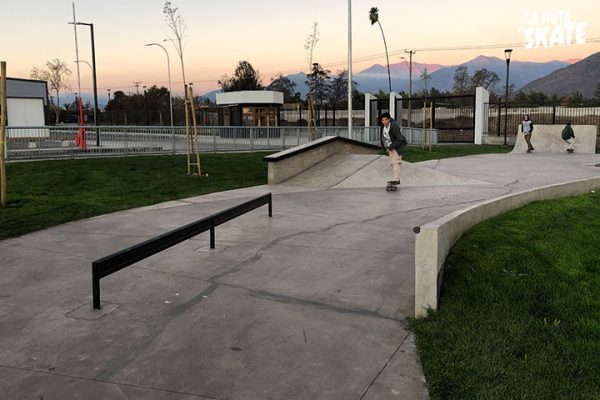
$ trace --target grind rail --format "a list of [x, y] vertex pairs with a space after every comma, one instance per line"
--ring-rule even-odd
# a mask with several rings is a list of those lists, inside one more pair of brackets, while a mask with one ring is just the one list
[[191, 223], [135, 245], [92, 262], [93, 309], [101, 309], [100, 292], [100, 279], [179, 243], [206, 231], [210, 231], [210, 248], [215, 249], [215, 227], [268, 203], [268, 215], [272, 218], [272, 194], [268, 193]]

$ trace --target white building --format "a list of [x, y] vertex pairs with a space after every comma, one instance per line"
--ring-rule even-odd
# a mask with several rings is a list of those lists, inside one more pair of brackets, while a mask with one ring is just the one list
[[242, 91], [217, 93], [216, 98], [217, 105], [220, 107], [219, 120], [219, 124], [225, 126], [278, 126], [280, 117], [280, 108], [284, 101], [284, 97], [282, 92], [272, 91], [257, 91]]
[[[47, 81], [15, 78], [7, 78], [7, 127], [38, 127], [47, 125], [49, 121], [48, 104], [48, 98]], [[0, 87], [0, 95], [2, 90]]]

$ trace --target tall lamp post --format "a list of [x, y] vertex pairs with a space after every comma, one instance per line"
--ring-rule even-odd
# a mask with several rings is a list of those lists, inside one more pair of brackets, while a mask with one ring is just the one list
[[144, 46], [158, 46], [163, 49], [166, 55], [167, 61], [168, 76], [169, 94], [169, 98], [170, 116], [171, 126], [174, 126], [173, 115], [172, 95], [171, 88], [171, 81], [170, 64], [169, 55], [166, 49], [161, 45], [157, 43], [149, 43]]
[[509, 70], [510, 60], [512, 49], [505, 49], [506, 69], [506, 81], [505, 104], [505, 118], [504, 141], [504, 146], [507, 146], [507, 140], [508, 118], [508, 110], [509, 88]]
[[94, 105], [94, 124], [96, 127], [96, 145], [100, 147], [99, 132], [97, 126], [98, 125], [97, 116], [98, 105], [97, 92], [97, 77], [96, 72], [95, 49], [94, 30], [93, 23], [75, 22], [74, 21], [74, 25], [84, 25], [90, 27], [91, 37], [92, 64], [93, 80]]
[[347, 70], [348, 76], [348, 95], [347, 107], [348, 119], [348, 135], [349, 139], [353, 139], [352, 128], [352, 95], [353, 91], [352, 70], [352, 25], [351, 0], [348, 0], [348, 66]]
[[[90, 68], [93, 76], [94, 72], [94, 69], [90, 63], [84, 60], [76, 60], [73, 62], [78, 63], [83, 63], [87, 64]], [[93, 112], [94, 118], [94, 122], [96, 125], [97, 117], [97, 111], [95, 107], [94, 110], [94, 114]]]

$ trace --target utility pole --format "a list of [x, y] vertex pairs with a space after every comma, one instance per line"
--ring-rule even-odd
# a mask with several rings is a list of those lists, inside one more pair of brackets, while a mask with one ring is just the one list
[[348, 0], [348, 69], [347, 73], [348, 75], [348, 93], [347, 110], [348, 116], [347, 120], [348, 124], [348, 138], [353, 140], [352, 127], [352, 94], [353, 90], [352, 75], [352, 27], [351, 0]]
[[409, 54], [409, 96], [408, 121], [407, 126], [410, 128], [412, 125], [412, 100], [411, 102], [412, 96], [412, 58], [413, 54], [416, 54], [416, 51], [412, 50], [405, 50], [405, 54]]
[[136, 88], [136, 94], [139, 95], [139, 87], [142, 82], [143, 81], [134, 81], [133, 83]]

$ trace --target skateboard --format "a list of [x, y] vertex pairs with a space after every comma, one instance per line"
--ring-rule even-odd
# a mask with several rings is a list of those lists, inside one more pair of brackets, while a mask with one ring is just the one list
[[395, 183], [388, 182], [386, 187], [386, 191], [390, 192], [391, 191], [396, 191], [398, 188], [398, 184], [393, 184]]

